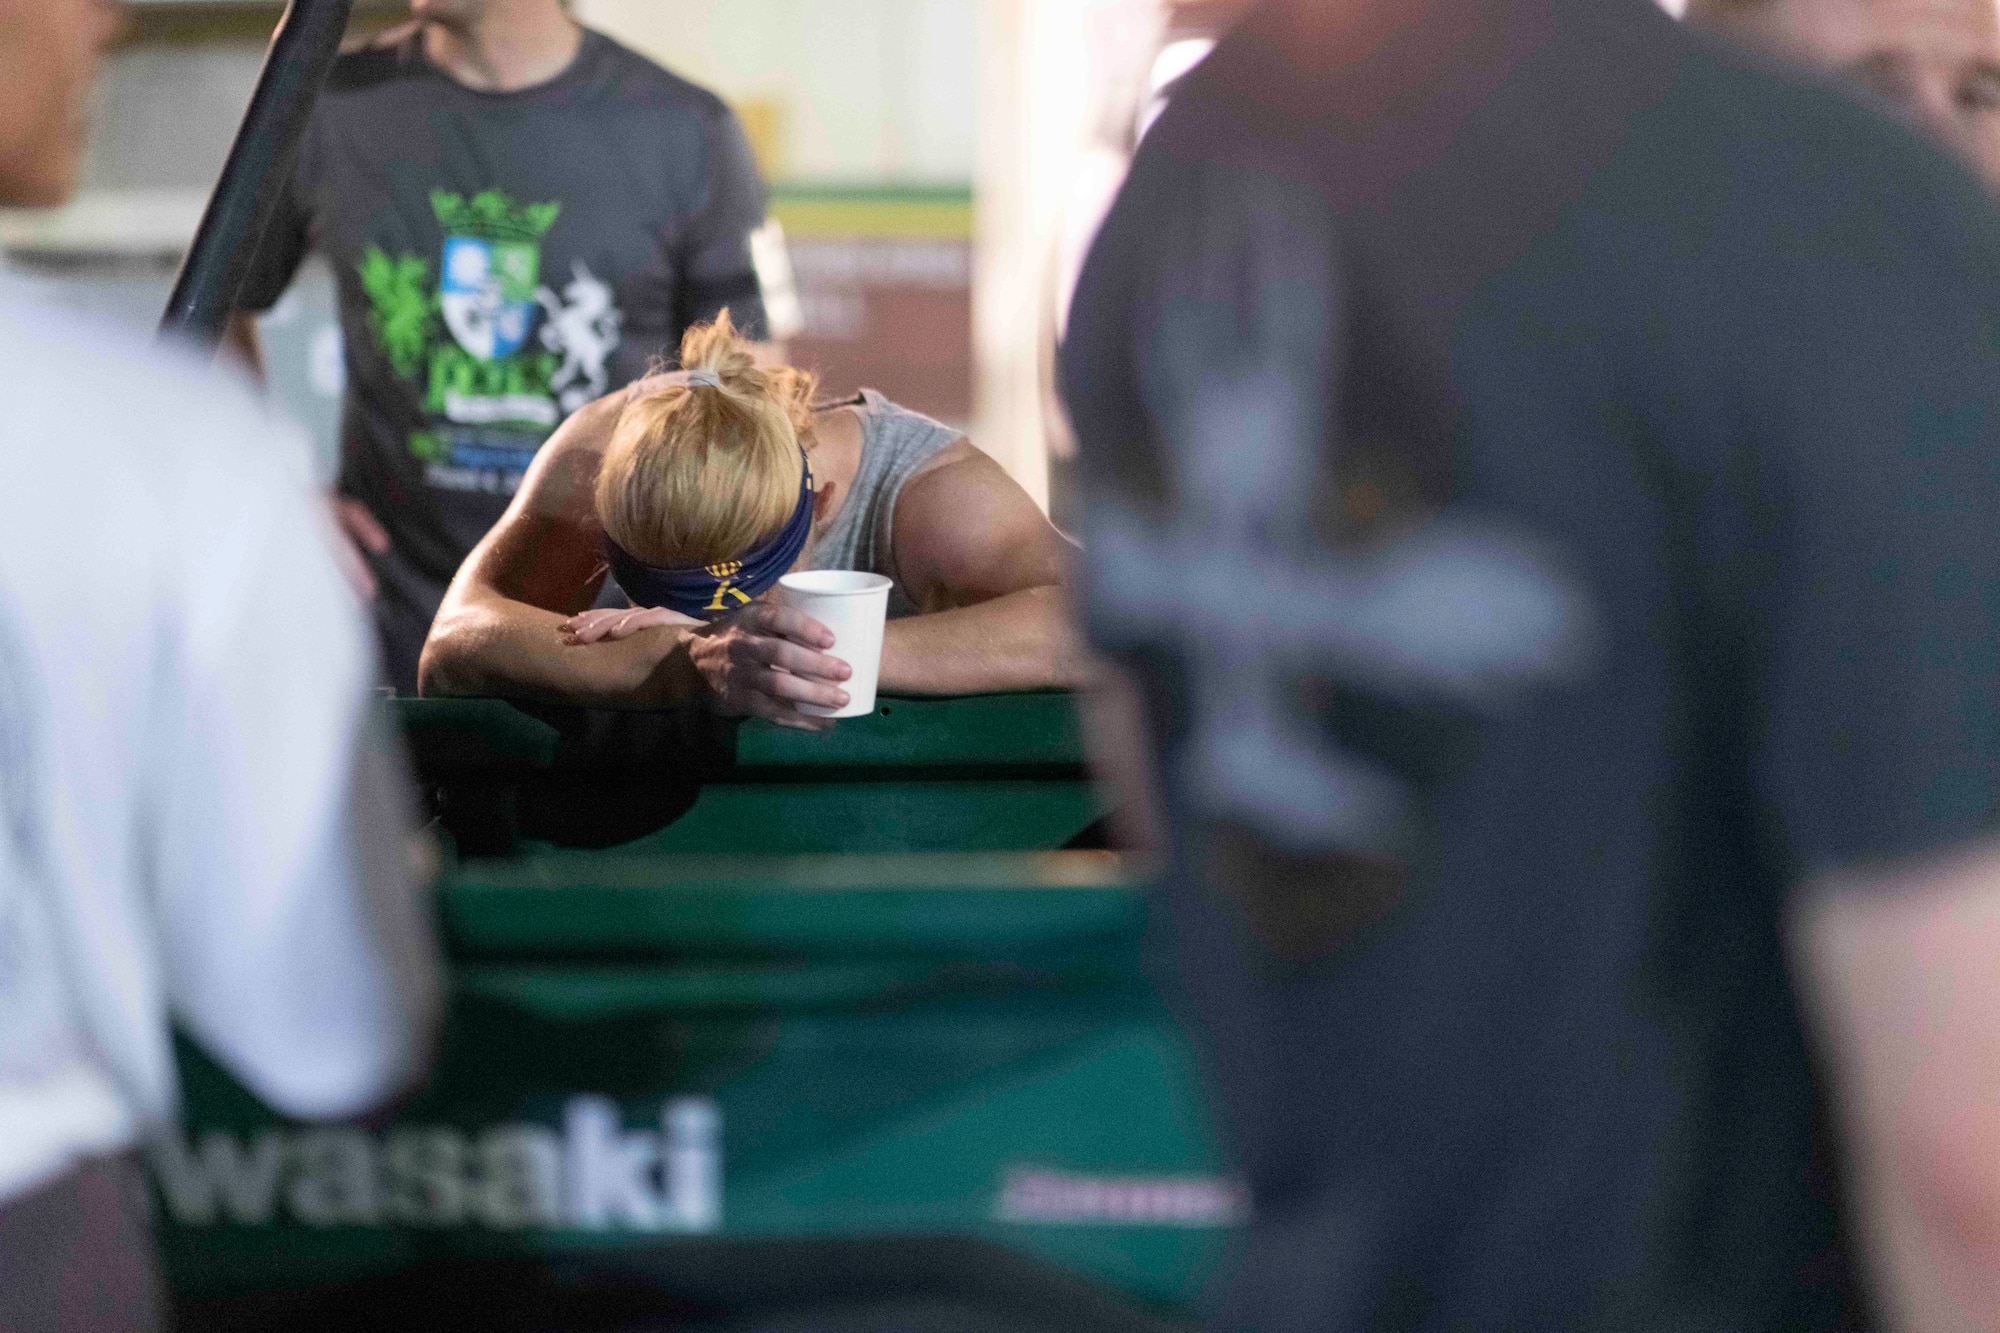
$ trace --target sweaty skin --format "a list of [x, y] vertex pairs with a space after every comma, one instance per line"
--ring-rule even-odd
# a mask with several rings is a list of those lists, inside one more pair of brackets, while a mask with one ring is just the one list
[[2000, 190], [2000, 6], [1989, 0], [1704, 0], [1692, 0], [1689, 20], [1728, 33], [1786, 58], [1848, 78], [1896, 104], [1954, 149], [1993, 189]]
[[[425, 694], [486, 694], [550, 699], [612, 707], [661, 707], [700, 697], [724, 714], [760, 716], [798, 729], [823, 730], [830, 724], [797, 711], [800, 702], [840, 707], [847, 666], [819, 650], [832, 645], [827, 630], [771, 596], [707, 626], [665, 610], [590, 611], [606, 575], [594, 489], [602, 457], [627, 399], [621, 392], [574, 413], [541, 450], [507, 513], [467, 559], [447, 593], [422, 655], [421, 686]], [[941, 450], [907, 481], [894, 510], [893, 573], [922, 614], [888, 624], [879, 687], [890, 694], [957, 694], [1081, 685], [1086, 669], [1064, 606], [1064, 570], [1072, 548], [1011, 477], [967, 440]], [[816, 487], [813, 534], [802, 563], [845, 502], [864, 447], [860, 418], [851, 408], [823, 412], [810, 442]]]

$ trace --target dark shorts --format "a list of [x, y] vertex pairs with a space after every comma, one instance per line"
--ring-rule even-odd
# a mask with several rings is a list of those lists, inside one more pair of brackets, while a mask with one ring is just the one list
[[155, 1333], [163, 1327], [163, 1300], [142, 1166], [136, 1152], [87, 1162], [30, 1194], [0, 1202], [0, 1333]]

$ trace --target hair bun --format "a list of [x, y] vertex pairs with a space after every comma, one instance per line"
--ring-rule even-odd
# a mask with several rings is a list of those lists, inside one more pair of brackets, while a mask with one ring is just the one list
[[[595, 491], [599, 518], [607, 537], [637, 560], [661, 568], [689, 568], [737, 560], [780, 532], [797, 511], [805, 461], [800, 448], [810, 437], [815, 379], [810, 373], [786, 365], [761, 366], [724, 311], [713, 324], [690, 327], [679, 350], [683, 373], [626, 403], [600, 465]], [[712, 393], [694, 392], [705, 386], [723, 390]]]

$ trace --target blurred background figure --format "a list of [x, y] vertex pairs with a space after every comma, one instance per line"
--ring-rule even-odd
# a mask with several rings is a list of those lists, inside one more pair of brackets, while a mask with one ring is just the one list
[[1420, 7], [1271, 0], [1184, 82], [1145, 139], [1084, 271], [1063, 354], [1063, 384], [1080, 442], [1088, 628], [1139, 684], [1169, 823], [1171, 942], [1252, 1187], [1252, 1234], [1223, 1329], [1831, 1330], [1864, 1327], [2000, 1328], [2000, 969], [2000, 770], [1995, 588], [2000, 588], [2000, 220], [1959, 166], [1860, 104], [1689, 34], [1647, 0], [1447, 0]]
[[1840, 75], [1874, 91], [1951, 145], [1992, 188], [2000, 189], [2000, 8], [1990, 0], [1689, 0], [1687, 20], [1759, 45], [1781, 56]]
[[[726, 309], [755, 338], [767, 334], [752, 239], [766, 223], [766, 190], [740, 122], [722, 100], [574, 21], [560, 0], [413, 0], [412, 19], [343, 56], [319, 105], [291, 188], [241, 298], [246, 311], [265, 311], [281, 297], [310, 249], [324, 254], [335, 275], [347, 369], [336, 511], [346, 532], [370, 558], [378, 585], [375, 609], [389, 682], [414, 694], [419, 654], [445, 588], [465, 556], [500, 516], [541, 444], [570, 412], [634, 380], [678, 345], [683, 330]], [[246, 314], [235, 325], [239, 339], [252, 346], [255, 322]]]
[[[16, 278], [0, 276], [0, 460], [8, 479], [0, 489], [0, 1328], [12, 1333], [156, 1328], [162, 1313], [134, 1144], [172, 1119], [177, 1101], [169, 1013], [276, 1107], [308, 1117], [352, 1115], [399, 1091], [421, 1070], [438, 998], [428, 930], [409, 859], [398, 775], [364, 734], [372, 653], [310, 497], [304, 440], [260, 413], [242, 388], [59, 307]], [[0, 0], [0, 204], [54, 206], [75, 188], [91, 80], [115, 16], [104, 0]]]

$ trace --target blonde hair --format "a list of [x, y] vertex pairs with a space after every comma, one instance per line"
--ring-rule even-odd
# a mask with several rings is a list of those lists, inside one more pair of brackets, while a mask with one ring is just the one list
[[716, 382], [697, 385], [674, 383], [632, 397], [617, 422], [596, 482], [596, 507], [605, 533], [636, 560], [664, 568], [696, 568], [738, 559], [781, 531], [796, 511], [805, 466], [801, 442], [810, 440], [817, 377], [795, 368], [760, 366], [725, 309], [712, 324], [690, 327], [680, 345], [681, 369], [708, 373]]

